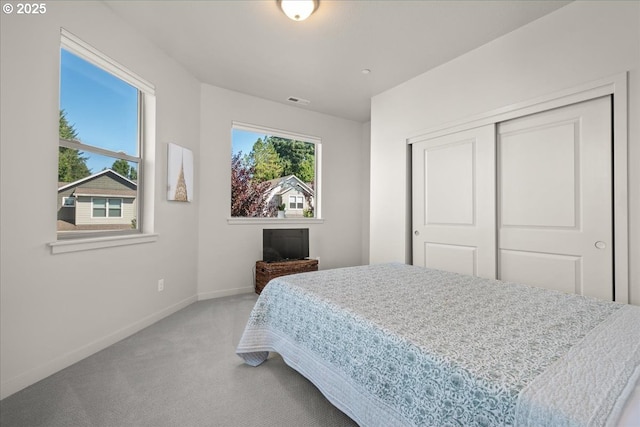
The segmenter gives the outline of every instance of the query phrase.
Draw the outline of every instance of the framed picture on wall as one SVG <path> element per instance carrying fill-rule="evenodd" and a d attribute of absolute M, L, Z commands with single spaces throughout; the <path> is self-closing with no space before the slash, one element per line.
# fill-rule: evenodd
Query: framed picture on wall
<path fill-rule="evenodd" d="M 172 143 L 168 143 L 168 155 L 167 159 L 168 167 L 168 187 L 167 200 L 172 201 L 189 202 L 193 200 L 193 155 L 191 150 Z"/>

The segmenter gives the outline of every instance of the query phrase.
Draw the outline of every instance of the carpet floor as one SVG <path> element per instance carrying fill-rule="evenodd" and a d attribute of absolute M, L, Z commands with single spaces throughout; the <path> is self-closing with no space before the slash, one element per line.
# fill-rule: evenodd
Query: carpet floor
<path fill-rule="evenodd" d="M 186 427 L 217 426 L 225 427 L 246 426 L 310 427 L 317 426 L 357 426 L 355 422 L 329 403 L 311 383 L 285 364 L 278 355 L 272 355 L 268 361 L 256 368 L 245 365 L 234 352 L 257 296 L 252 293 L 196 302 L 141 331 L 55 374 L 0 401 L 0 426 L 5 427 L 17 426 L 26 427 L 48 426 L 81 427 L 174 426 Z"/>

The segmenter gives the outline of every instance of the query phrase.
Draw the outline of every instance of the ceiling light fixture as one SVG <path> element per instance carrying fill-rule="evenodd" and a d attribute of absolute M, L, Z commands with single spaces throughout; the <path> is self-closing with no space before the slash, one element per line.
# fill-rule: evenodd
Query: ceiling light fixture
<path fill-rule="evenodd" d="M 319 0 L 278 0 L 279 5 L 283 12 L 291 19 L 295 21 L 302 21 L 306 19 L 317 10 L 319 4 Z"/>

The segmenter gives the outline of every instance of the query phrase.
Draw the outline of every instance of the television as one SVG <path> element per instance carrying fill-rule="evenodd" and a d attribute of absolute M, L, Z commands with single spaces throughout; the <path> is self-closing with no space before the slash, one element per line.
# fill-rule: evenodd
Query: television
<path fill-rule="evenodd" d="M 289 261 L 305 259 L 309 257 L 309 228 L 301 229 L 263 229 L 263 261 L 268 262 L 274 262 Z"/>

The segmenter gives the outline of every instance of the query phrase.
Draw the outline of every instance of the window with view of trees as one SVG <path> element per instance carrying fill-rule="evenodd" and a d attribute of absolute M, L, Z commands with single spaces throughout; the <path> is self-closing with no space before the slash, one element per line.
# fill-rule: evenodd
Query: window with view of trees
<path fill-rule="evenodd" d="M 252 218 L 263 218 L 278 217 L 278 211 L 285 211 L 286 218 L 318 218 L 319 200 L 317 176 L 319 158 L 319 139 L 290 134 L 272 130 L 235 124 L 232 130 L 231 189 L 231 217 Z"/>
<path fill-rule="evenodd" d="M 152 87 L 129 71 L 63 30 L 60 57 L 60 100 L 59 123 L 57 229 L 59 237 L 72 237 L 89 232 L 98 233 L 139 231 L 141 211 L 141 186 L 143 110 L 145 94 L 152 94 Z"/>

